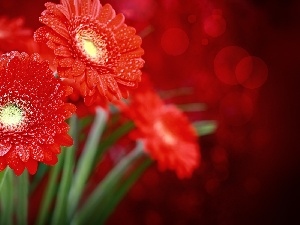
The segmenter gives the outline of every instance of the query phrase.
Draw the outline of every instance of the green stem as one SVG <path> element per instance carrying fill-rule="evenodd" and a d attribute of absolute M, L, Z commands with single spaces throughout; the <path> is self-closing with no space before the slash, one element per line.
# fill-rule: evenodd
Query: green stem
<path fill-rule="evenodd" d="M 5 171 L 0 172 L 0 192 L 1 194 L 1 190 L 5 180 L 7 173 L 9 169 L 10 168 L 6 168 Z"/>
<path fill-rule="evenodd" d="M 108 137 L 102 141 L 101 140 L 101 145 L 100 145 L 96 154 L 96 160 L 93 166 L 94 169 L 96 167 L 98 162 L 102 159 L 103 154 L 107 151 L 104 151 L 110 148 L 109 147 L 113 145 L 118 140 L 123 136 L 126 134 L 128 134 L 128 132 L 134 128 L 134 124 L 132 121 L 128 122 L 119 127 L 108 136 L 110 137 Z"/>
<path fill-rule="evenodd" d="M 110 172 L 98 186 L 94 190 L 78 213 L 77 213 L 71 223 L 75 225 L 80 224 L 85 224 L 93 214 L 94 210 L 98 210 L 99 206 L 102 202 L 103 198 L 115 187 L 129 167 L 135 163 L 140 157 L 144 155 L 143 148 L 141 143 L 139 143 L 136 148 L 120 161 Z"/>
<path fill-rule="evenodd" d="M 13 173 L 9 168 L 5 169 L 7 170 L 5 180 L 2 187 L 2 191 L 0 192 L 1 196 L 1 201 L 0 199 L 1 205 L 1 209 L 0 224 L 6 225 L 7 224 L 13 224 L 13 212 L 14 206 L 13 204 L 14 200 L 14 196 L 13 189 L 14 191 L 13 178 L 14 174 Z"/>
<path fill-rule="evenodd" d="M 68 199 L 68 207 L 67 205 L 68 213 L 68 218 L 71 218 L 75 212 L 77 207 L 85 185 L 89 177 L 92 170 L 93 162 L 97 153 L 98 145 L 106 124 L 107 120 L 107 112 L 99 106 L 96 110 L 95 118 L 90 131 L 85 145 L 82 153 L 79 159 L 78 164 L 76 170 L 74 174 Z"/>
<path fill-rule="evenodd" d="M 33 177 L 34 178 L 30 181 L 29 192 L 30 194 L 34 192 L 41 182 L 46 175 L 49 171 L 50 167 L 49 166 L 44 164 L 40 164 L 37 172 Z"/>
<path fill-rule="evenodd" d="M 201 136 L 207 135 L 211 134 L 215 132 L 217 128 L 217 122 L 212 120 L 203 120 L 205 121 L 195 122 L 194 121 L 193 125 L 198 135 Z"/>
<path fill-rule="evenodd" d="M 58 162 L 57 165 L 51 168 L 50 173 L 48 184 L 41 203 L 41 207 L 39 212 L 36 224 L 38 225 L 42 225 L 46 224 L 48 217 L 49 219 L 50 206 L 53 201 L 55 195 L 57 190 L 57 184 L 58 176 L 60 173 L 61 169 L 63 165 L 63 161 L 65 152 L 64 150 L 59 156 Z"/>
<path fill-rule="evenodd" d="M 152 164 L 152 160 L 148 159 L 146 159 L 130 176 L 126 178 L 126 180 L 122 184 L 120 188 L 118 188 L 111 193 L 111 195 L 106 196 L 107 202 L 105 205 L 97 215 L 96 223 L 94 224 L 100 224 L 98 225 L 104 224 L 108 218 L 114 210 L 118 204 L 128 192 L 147 168 Z"/>
<path fill-rule="evenodd" d="M 27 225 L 28 205 L 29 184 L 28 177 L 28 172 L 24 170 L 23 174 L 18 177 L 15 178 L 17 190 L 17 199 L 18 203 L 16 206 L 17 224 L 20 225 Z"/>
<path fill-rule="evenodd" d="M 71 147 L 65 148 L 65 158 L 63 164 L 63 169 L 61 181 L 59 187 L 54 210 L 53 214 L 52 221 L 51 221 L 53 225 L 60 224 L 66 224 L 67 219 L 66 215 L 67 211 L 66 206 L 67 208 L 67 204 L 68 194 L 70 189 L 72 177 L 75 161 L 75 151 L 77 148 L 78 133 L 77 135 L 78 127 L 78 121 L 76 116 L 75 115 L 71 117 L 70 122 L 70 133 L 73 138 L 74 142 L 74 143 Z"/>

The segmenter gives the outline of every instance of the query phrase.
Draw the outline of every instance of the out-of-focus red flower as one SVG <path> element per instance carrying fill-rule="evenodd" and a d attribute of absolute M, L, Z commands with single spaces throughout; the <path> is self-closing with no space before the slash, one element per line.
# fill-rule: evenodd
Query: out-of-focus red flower
<path fill-rule="evenodd" d="M 74 104 L 63 102 L 69 92 L 69 88 L 63 85 L 60 80 L 55 78 L 52 72 L 49 68 L 48 62 L 41 60 L 39 54 L 32 54 L 30 57 L 27 53 L 11 52 L 1 56 L 0 61 L 0 160 L 0 171 L 4 170 L 7 165 L 14 170 L 15 174 L 20 175 L 26 167 L 31 175 L 37 171 L 38 162 L 42 162 L 48 165 L 54 165 L 57 161 L 57 156 L 60 152 L 60 146 L 69 146 L 73 143 L 72 138 L 67 134 L 69 127 L 65 120 L 70 117 L 75 110 Z"/>
<path fill-rule="evenodd" d="M 135 34 L 135 29 L 124 24 L 124 18 L 123 14 L 116 15 L 112 7 L 108 4 L 102 6 L 98 0 L 93 1 L 89 0 L 81 1 L 78 0 L 72 1 L 61 0 L 61 4 L 45 3 L 46 8 L 39 20 L 46 25 L 38 29 L 35 33 L 35 40 L 39 42 L 43 42 L 47 44 L 49 48 L 53 49 L 56 57 L 57 65 L 57 70 L 60 77 L 74 80 L 75 91 L 83 96 L 86 105 L 91 105 L 104 96 L 109 100 L 125 98 L 128 97 L 128 89 L 137 87 L 141 74 L 140 68 L 144 65 L 144 60 L 140 59 L 144 52 L 141 46 L 141 38 Z"/>
<path fill-rule="evenodd" d="M 141 86 L 136 90 L 134 92 L 130 101 L 129 106 L 124 109 L 125 114 L 129 116 L 134 122 L 138 129 L 135 132 L 136 137 L 140 138 L 144 141 L 145 149 L 153 159 L 157 160 L 160 169 L 163 170 L 168 169 L 176 171 L 178 178 L 186 178 L 191 176 L 193 171 L 198 167 L 200 160 L 200 152 L 196 134 L 188 119 L 176 106 L 171 104 L 167 105 L 161 99 L 154 91 L 146 80 L 146 82 L 142 82 Z"/>
<path fill-rule="evenodd" d="M 6 17 L 0 17 L 0 52 L 1 54 L 6 52 L 15 50 L 20 51 L 26 51 L 28 47 L 26 43 L 32 40 L 32 33 L 33 33 L 31 29 L 25 28 L 23 26 L 25 21 L 21 18 L 9 19 Z"/>

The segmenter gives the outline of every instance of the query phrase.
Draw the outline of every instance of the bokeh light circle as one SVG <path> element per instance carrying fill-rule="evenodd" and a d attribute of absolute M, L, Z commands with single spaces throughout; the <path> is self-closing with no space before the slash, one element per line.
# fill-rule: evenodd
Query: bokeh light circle
<path fill-rule="evenodd" d="M 238 84 L 238 82 L 236 76 L 236 67 L 239 62 L 245 57 L 249 56 L 248 52 L 244 49 L 240 47 L 236 46 L 229 46 L 220 50 L 217 54 L 214 60 L 214 69 L 215 73 L 219 80 L 226 84 L 233 85 Z"/>
<path fill-rule="evenodd" d="M 183 54 L 187 49 L 189 45 L 189 39 L 186 33 L 186 32 L 179 28 L 170 28 L 163 33 L 161 40 L 161 44 L 162 48 L 168 55 L 177 56 Z"/>
<path fill-rule="evenodd" d="M 236 67 L 236 77 L 238 82 L 246 88 L 251 89 L 255 89 L 260 87 L 266 82 L 268 75 L 268 68 L 264 61 L 258 57 L 248 56 L 240 60 Z"/>
<path fill-rule="evenodd" d="M 212 37 L 217 37 L 221 35 L 225 32 L 226 28 L 226 22 L 222 16 L 220 15 L 212 15 L 208 17 L 204 20 L 204 29 L 205 33 Z"/>

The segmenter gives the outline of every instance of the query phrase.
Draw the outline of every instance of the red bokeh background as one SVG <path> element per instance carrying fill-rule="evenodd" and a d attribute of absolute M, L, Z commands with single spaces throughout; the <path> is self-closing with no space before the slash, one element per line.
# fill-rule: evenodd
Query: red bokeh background
<path fill-rule="evenodd" d="M 215 134 L 200 137 L 201 152 L 203 157 L 201 166 L 190 180 L 180 180 L 171 172 L 158 172 L 155 166 L 148 170 L 117 208 L 107 223 L 112 225 L 120 223 L 146 225 L 174 224 L 229 225 L 300 224 L 299 216 L 300 188 L 299 118 L 298 100 L 299 96 L 300 52 L 300 2 L 295 0 L 171 0 L 102 0 L 102 4 L 109 3 L 119 12 L 123 12 L 129 25 L 134 26 L 143 37 L 144 58 L 146 62 L 144 71 L 148 73 L 156 88 L 168 102 L 179 104 L 200 102 L 206 104 L 206 111 L 197 110 L 187 113 L 191 121 L 206 120 L 218 120 L 218 128 Z M 24 17 L 26 26 L 35 29 L 40 26 L 37 18 L 44 9 L 44 0 L 0 0 L 0 15 L 8 15 L 12 17 Z"/>

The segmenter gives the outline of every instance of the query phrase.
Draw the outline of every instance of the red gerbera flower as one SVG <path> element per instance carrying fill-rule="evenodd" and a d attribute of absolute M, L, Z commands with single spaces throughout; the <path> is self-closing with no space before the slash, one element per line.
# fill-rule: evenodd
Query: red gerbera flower
<path fill-rule="evenodd" d="M 119 99 L 128 97 L 128 88 L 135 88 L 140 80 L 141 73 L 140 69 L 145 62 L 140 58 L 144 51 L 141 47 L 141 38 L 135 34 L 135 29 L 124 24 L 124 16 L 121 14 L 116 15 L 115 12 L 109 4 L 102 6 L 98 0 L 77 0 L 71 1 L 65 0 L 61 0 L 61 4 L 45 3 L 46 8 L 39 20 L 46 25 L 38 29 L 35 33 L 35 40 L 46 43 L 49 48 L 53 49 L 56 56 L 57 66 L 57 70 L 60 77 L 65 78 L 72 79 L 77 90 L 84 98 L 86 104 L 91 105 L 98 99 L 104 96 L 109 100 L 116 98 Z"/>
<path fill-rule="evenodd" d="M 195 131 L 189 122 L 187 117 L 175 106 L 165 104 L 155 92 L 148 86 L 151 84 L 145 84 L 138 88 L 133 95 L 129 106 L 124 108 L 124 106 L 120 107 L 125 110 L 124 112 L 133 120 L 138 129 L 136 135 L 144 140 L 145 148 L 147 152 L 153 159 L 157 160 L 159 167 L 163 170 L 168 169 L 175 170 L 179 178 L 191 177 L 193 171 L 198 167 L 200 159 L 200 152 Z"/>
<path fill-rule="evenodd" d="M 0 159 L 0 171 L 4 170 L 7 165 L 14 170 L 15 174 L 20 175 L 26 167 L 30 174 L 34 174 L 37 169 L 38 162 L 42 162 L 48 165 L 54 165 L 57 161 L 57 156 L 60 152 L 60 145 L 67 146 L 72 145 L 72 139 L 67 132 L 69 128 L 65 120 L 70 117 L 75 110 L 75 106 L 69 103 L 64 102 L 68 93 L 68 88 L 63 85 L 60 80 L 55 78 L 46 61 L 41 61 L 38 54 L 29 55 L 25 53 L 11 52 L 0 56 Z"/>
<path fill-rule="evenodd" d="M 24 23 L 24 19 L 21 18 L 9 19 L 6 17 L 0 17 L 0 53 L 3 53 L 9 51 L 15 50 L 22 51 L 26 51 L 28 47 L 27 44 L 28 41 L 32 40 L 32 30 L 23 27 Z"/>

